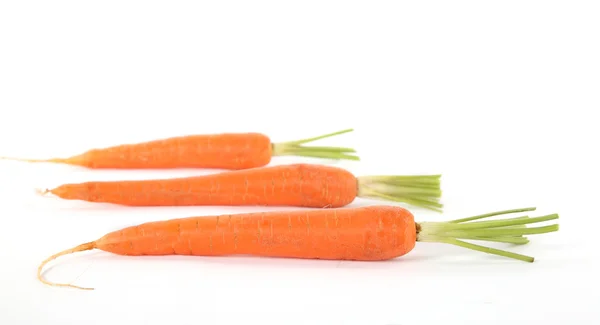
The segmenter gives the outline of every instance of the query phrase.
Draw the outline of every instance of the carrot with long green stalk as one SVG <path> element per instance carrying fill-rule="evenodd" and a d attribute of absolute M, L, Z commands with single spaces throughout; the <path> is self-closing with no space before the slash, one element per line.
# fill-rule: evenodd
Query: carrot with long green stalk
<path fill-rule="evenodd" d="M 231 171 L 188 177 L 159 179 L 101 181 L 94 181 L 61 185 L 52 189 L 40 190 L 42 194 L 50 193 L 64 199 L 89 201 L 131 206 L 199 206 L 203 205 L 222 206 L 290 206 L 328 208 L 342 207 L 351 203 L 358 197 L 405 203 L 441 212 L 443 206 L 439 201 L 441 197 L 440 179 L 442 175 L 394 175 L 356 176 L 344 169 L 338 167 L 314 164 L 288 164 Z"/>
<path fill-rule="evenodd" d="M 280 156 L 297 156 L 330 159 L 359 160 L 353 148 L 320 146 L 306 146 L 307 143 L 353 131 L 351 128 L 341 131 L 300 140 L 273 143 L 268 136 L 260 133 L 233 133 L 207 134 L 180 136 L 138 143 L 126 144 L 103 148 L 92 149 L 80 154 L 65 158 L 37 159 L 29 159 L 13 157 L 1 157 L 1 159 L 14 160 L 28 162 L 59 163 L 97 169 L 152 169 L 185 168 L 244 169 L 264 166 L 270 163 L 273 157 Z"/>
<path fill-rule="evenodd" d="M 44 266 L 51 261 L 64 255 L 96 249 L 120 255 L 137 256 L 179 255 L 206 256 L 244 255 L 289 258 L 367 261 L 383 261 L 400 257 L 412 251 L 418 241 L 450 244 L 474 250 L 527 262 L 534 262 L 532 257 L 469 242 L 465 240 L 521 244 L 528 242 L 525 235 L 546 233 L 558 231 L 558 224 L 530 228 L 526 225 L 558 219 L 557 214 L 535 217 L 508 218 L 488 221 L 475 220 L 512 213 L 534 211 L 535 207 L 502 211 L 446 222 L 416 222 L 412 213 L 404 208 L 392 206 L 370 206 L 355 208 L 317 209 L 193 217 L 149 222 L 108 233 L 97 240 L 85 243 L 53 255 L 41 263 L 38 268 L 38 279 L 48 285 L 90 289 L 69 284 L 52 283 L 42 277 Z"/>

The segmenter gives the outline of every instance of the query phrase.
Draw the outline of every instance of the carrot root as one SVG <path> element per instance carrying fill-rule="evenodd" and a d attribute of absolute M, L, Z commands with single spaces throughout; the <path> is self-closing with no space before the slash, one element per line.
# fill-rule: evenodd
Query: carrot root
<path fill-rule="evenodd" d="M 272 156 L 298 156 L 319 158 L 334 159 L 359 160 L 359 156 L 352 154 L 356 152 L 353 148 L 320 146 L 304 146 L 304 144 L 322 139 L 331 137 L 353 131 L 353 129 L 347 129 L 336 132 L 305 139 L 272 144 Z"/>
<path fill-rule="evenodd" d="M 51 261 L 61 256 L 94 249 L 96 246 L 95 242 L 88 242 L 66 250 L 60 252 L 53 255 L 49 257 L 40 264 L 38 268 L 37 274 L 37 278 L 43 283 L 51 286 L 62 287 L 67 287 L 84 290 L 93 290 L 93 288 L 82 287 L 70 284 L 58 283 L 51 282 L 43 278 L 43 270 L 44 266 L 48 264 Z"/>
<path fill-rule="evenodd" d="M 417 231 L 417 241 L 424 242 L 431 242 L 444 243 L 482 252 L 515 259 L 527 262 L 534 262 L 534 257 L 519 254 L 490 247 L 474 244 L 463 240 L 469 240 L 507 243 L 521 245 L 530 242 L 524 235 L 540 234 L 558 231 L 559 227 L 558 224 L 529 228 L 527 224 L 538 223 L 558 219 L 558 214 L 553 214 L 537 217 L 532 217 L 526 216 L 487 221 L 473 221 L 485 218 L 512 213 L 528 211 L 532 211 L 536 208 L 525 208 L 521 209 L 506 210 L 460 219 L 453 220 L 448 222 L 423 222 L 418 224 Z"/>
<path fill-rule="evenodd" d="M 36 194 L 41 195 L 39 196 L 44 196 L 49 193 L 51 192 L 51 190 L 46 188 L 42 189 L 44 188 L 35 188 L 34 190 Z"/>
<path fill-rule="evenodd" d="M 61 158 L 38 159 L 25 158 L 13 157 L 4 156 L 0 156 L 0 160 L 8 160 L 20 162 L 35 163 L 67 163 L 69 159 Z"/>
<path fill-rule="evenodd" d="M 440 181 L 441 175 L 425 175 L 403 176 L 385 176 L 364 176 L 358 177 L 358 182 L 359 186 L 358 195 L 360 197 L 370 198 L 405 203 L 439 212 L 442 212 L 443 205 L 439 202 L 442 192 L 440 188 Z"/>

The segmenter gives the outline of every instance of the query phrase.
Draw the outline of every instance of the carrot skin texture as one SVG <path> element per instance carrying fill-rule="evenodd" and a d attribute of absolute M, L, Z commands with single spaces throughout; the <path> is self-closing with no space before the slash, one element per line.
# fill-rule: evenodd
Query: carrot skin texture
<path fill-rule="evenodd" d="M 357 179 L 352 173 L 340 168 L 322 165 L 302 164 L 293 164 L 231 171 L 191 177 L 154 180 L 141 180 L 90 182 L 72 184 L 64 184 L 48 192 L 64 199 L 79 200 L 133 206 L 199 206 L 203 205 L 222 206 L 262 205 L 328 208 L 342 207 L 349 204 L 357 197 L 358 191 Z"/>
<path fill-rule="evenodd" d="M 416 229 L 413 215 L 405 208 L 390 206 L 369 206 L 356 208 L 300 210 L 285 212 L 271 212 L 184 218 L 150 222 L 109 233 L 95 241 L 95 248 L 121 255 L 182 255 L 205 256 L 243 255 L 291 258 L 374 261 L 392 259 L 406 254 L 414 248 L 416 241 Z"/>
<path fill-rule="evenodd" d="M 224 133 L 220 134 L 183 136 L 132 144 L 126 144 L 106 148 L 90 150 L 78 156 L 66 159 L 70 163 L 89 168 L 153 169 L 176 168 L 195 168 L 244 169 L 266 165 L 271 161 L 272 153 L 272 145 L 268 136 L 258 133 Z"/>

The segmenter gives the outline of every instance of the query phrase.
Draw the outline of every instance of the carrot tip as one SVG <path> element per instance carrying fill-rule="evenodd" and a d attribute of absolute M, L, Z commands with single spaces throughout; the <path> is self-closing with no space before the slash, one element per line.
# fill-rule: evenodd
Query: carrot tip
<path fill-rule="evenodd" d="M 38 268 L 37 275 L 38 280 L 45 284 L 52 286 L 59 287 L 67 287 L 84 290 L 94 290 L 93 288 L 83 287 L 78 286 L 70 284 L 57 283 L 51 282 L 43 278 L 43 269 L 46 264 L 55 259 L 59 257 L 77 252 L 80 252 L 94 249 L 96 246 L 95 242 L 89 242 L 77 246 L 70 249 L 65 250 L 55 254 L 49 257 L 40 264 Z"/>
<path fill-rule="evenodd" d="M 24 158 L 16 157 L 0 156 L 0 160 L 7 160 L 21 162 L 36 163 L 40 163 L 53 162 L 58 159 L 38 159 Z"/>
<path fill-rule="evenodd" d="M 51 192 L 50 190 L 46 188 L 44 189 L 40 188 L 36 188 L 35 190 L 34 188 L 35 193 L 39 195 L 43 196 Z"/>

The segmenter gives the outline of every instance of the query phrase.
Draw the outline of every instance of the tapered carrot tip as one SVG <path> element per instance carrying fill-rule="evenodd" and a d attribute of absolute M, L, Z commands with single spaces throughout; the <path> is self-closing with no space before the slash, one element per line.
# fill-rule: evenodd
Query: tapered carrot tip
<path fill-rule="evenodd" d="M 55 259 L 61 256 L 70 254 L 94 249 L 96 246 L 96 242 L 88 242 L 69 249 L 63 251 L 53 255 L 48 258 L 41 263 L 38 268 L 37 274 L 37 278 L 43 283 L 51 286 L 60 287 L 67 287 L 84 290 L 95 290 L 92 288 L 82 287 L 70 284 L 58 283 L 51 282 L 43 278 L 42 274 L 43 269 L 46 264 Z"/>
<path fill-rule="evenodd" d="M 21 162 L 38 163 L 67 163 L 69 159 L 58 158 L 40 159 L 22 158 L 16 157 L 0 156 L 0 160 L 8 160 Z"/>
<path fill-rule="evenodd" d="M 51 192 L 50 190 L 46 188 L 44 189 L 40 188 L 36 188 L 35 190 L 34 188 L 35 193 L 41 196 L 45 196 L 47 194 Z"/>

